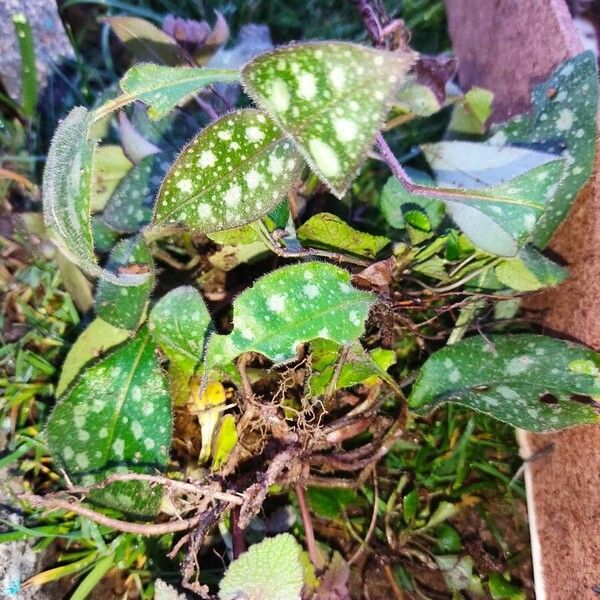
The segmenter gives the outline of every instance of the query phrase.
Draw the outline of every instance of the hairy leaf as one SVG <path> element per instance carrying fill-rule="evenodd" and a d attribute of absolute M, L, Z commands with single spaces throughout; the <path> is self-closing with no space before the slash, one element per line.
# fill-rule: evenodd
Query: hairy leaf
<path fill-rule="evenodd" d="M 249 108 L 225 116 L 205 128 L 183 151 L 167 175 L 160 189 L 154 219 L 156 224 L 173 223 L 182 223 L 195 230 L 210 232 L 242 225 L 256 220 L 276 207 L 290 188 L 303 162 L 291 143 L 283 138 L 277 126 L 261 112 Z"/>
<path fill-rule="evenodd" d="M 208 332 L 211 325 L 211 319 L 201 295 L 196 289 L 190 286 L 182 286 L 172 290 L 160 299 L 150 312 L 148 326 L 156 343 L 172 361 L 189 363 L 193 367 L 201 360 Z"/>
<path fill-rule="evenodd" d="M 155 583 L 155 595 L 154 600 L 187 600 L 187 596 L 184 594 L 179 594 L 177 590 L 162 580 L 158 578 Z"/>
<path fill-rule="evenodd" d="M 529 334 L 491 336 L 489 341 L 482 337 L 472 337 L 437 351 L 425 362 L 418 376 L 409 399 L 409 407 L 421 414 L 429 413 L 442 403 L 454 402 L 484 413 L 515 426 L 534 431 L 554 430 L 578 424 L 597 422 L 600 418 L 596 403 L 583 401 L 584 396 L 596 397 L 600 395 L 600 380 L 599 376 L 600 356 L 590 349 L 561 340 Z"/>
<path fill-rule="evenodd" d="M 298 344 L 318 338 L 329 339 L 341 344 L 348 343 L 362 335 L 369 308 L 374 300 L 374 295 L 354 289 L 350 283 L 350 274 L 342 269 L 322 262 L 308 262 L 281 268 L 266 275 L 237 297 L 233 304 L 233 317 L 234 329 L 230 335 L 212 335 L 207 352 L 207 369 L 220 364 L 227 364 L 244 352 L 251 351 L 258 352 L 278 363 L 295 357 Z"/>
<path fill-rule="evenodd" d="M 129 331 L 117 328 L 98 317 L 92 321 L 88 327 L 81 333 L 70 349 L 63 363 L 61 374 L 55 390 L 55 396 L 60 397 L 85 364 L 98 358 L 108 350 L 126 340 L 129 336 Z"/>
<path fill-rule="evenodd" d="M 164 379 L 156 360 L 155 349 L 147 330 L 142 329 L 135 338 L 121 346 L 112 353 L 81 372 L 75 383 L 59 401 L 48 422 L 47 437 L 52 453 L 74 481 L 88 485 L 102 480 L 114 472 L 151 472 L 165 465 L 169 452 L 171 437 L 171 406 Z M 140 482 L 119 482 L 93 493 L 89 499 L 133 513 L 150 513 L 156 510 L 160 497 L 148 490 L 146 485 Z"/>
<path fill-rule="evenodd" d="M 437 188 L 447 195 L 443 200 L 448 214 L 474 245 L 487 252 L 501 256 L 515 256 L 520 246 L 528 240 L 537 221 L 544 212 L 564 172 L 563 160 L 558 160 L 537 167 L 503 184 L 486 188 L 463 190 L 456 190 L 449 188 Z M 417 195 L 406 191 L 407 202 L 411 197 L 417 202 Z"/>
<path fill-rule="evenodd" d="M 75 107 L 59 125 L 50 144 L 44 172 L 43 183 L 44 218 L 47 227 L 57 245 L 85 270 L 95 276 L 99 271 L 93 249 L 93 242 L 90 224 L 90 204 L 92 163 L 94 150 L 94 143 L 87 140 L 90 122 L 89 113 L 84 107 Z"/>
<path fill-rule="evenodd" d="M 252 545 L 247 552 L 231 563 L 219 585 L 219 600 L 236 600 L 240 598 L 250 598 L 258 600 L 300 600 L 303 583 L 302 549 L 292 535 L 288 533 L 284 533 L 271 538 L 267 538 L 257 544 Z"/>
<path fill-rule="evenodd" d="M 374 235 L 356 230 L 334 214 L 324 212 L 313 216 L 304 223 L 297 231 L 298 238 L 303 245 L 322 249 L 346 252 L 353 255 L 373 258 L 391 242 L 387 237 Z"/>
<path fill-rule="evenodd" d="M 143 285 L 147 279 L 147 275 L 129 273 L 117 275 L 98 266 L 94 252 L 90 218 L 92 167 L 94 144 L 88 140 L 90 121 L 90 115 L 84 107 L 75 107 L 57 128 L 48 151 L 43 180 L 43 208 L 45 224 L 59 248 L 89 275 L 97 276 L 118 286 L 132 286 Z"/>
<path fill-rule="evenodd" d="M 591 51 L 587 51 L 567 61 L 557 68 L 548 80 L 534 88 L 532 94 L 532 115 L 522 115 L 497 128 L 491 142 L 502 145 L 506 143 L 536 145 L 549 152 L 562 153 L 566 159 L 566 173 L 551 201 L 548 209 L 535 227 L 533 241 L 537 246 L 544 247 L 549 241 L 556 228 L 565 218 L 579 190 L 590 177 L 594 162 L 597 132 L 597 115 L 599 90 L 596 58 Z"/>
<path fill-rule="evenodd" d="M 96 292 L 95 305 L 97 315 L 109 323 L 117 327 L 130 330 L 136 329 L 140 323 L 153 285 L 153 272 L 154 266 L 151 254 L 142 237 L 135 237 L 123 240 L 116 245 L 110 255 L 107 266 L 110 270 L 120 272 L 142 273 L 146 275 L 145 283 L 137 286 L 118 286 L 107 280 L 99 281 Z"/>
<path fill-rule="evenodd" d="M 294 44 L 260 55 L 249 63 L 242 71 L 242 81 L 248 93 L 258 105 L 269 113 L 293 140 L 313 169 L 339 198 L 343 195 L 361 167 L 401 83 L 414 61 L 413 55 L 405 52 L 387 52 L 345 42 L 325 42 L 321 43 Z"/>
<path fill-rule="evenodd" d="M 177 105 L 187 100 L 199 90 L 215 82 L 237 82 L 240 76 L 238 70 L 162 66 L 151 64 L 141 64 L 131 67 L 122 79 L 120 85 L 123 91 L 137 98 L 149 106 L 148 115 L 153 119 L 159 119 L 163 117 Z"/>

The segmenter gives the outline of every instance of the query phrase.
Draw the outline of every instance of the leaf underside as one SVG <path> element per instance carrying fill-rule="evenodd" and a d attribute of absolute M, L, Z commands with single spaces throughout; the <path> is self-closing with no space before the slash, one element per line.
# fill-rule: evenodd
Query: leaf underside
<path fill-rule="evenodd" d="M 559 429 L 573 425 L 598 422 L 599 418 L 598 406 L 590 400 L 600 394 L 600 380 L 599 376 L 600 356 L 590 349 L 557 339 L 530 334 L 491 336 L 490 341 L 478 336 L 467 339 L 437 351 L 423 365 L 409 397 L 409 406 L 419 414 L 427 414 L 443 403 L 454 402 L 486 414 L 517 427 L 539 432 Z M 583 400 L 589 395 L 590 402 Z"/>
<path fill-rule="evenodd" d="M 278 127 L 265 115 L 258 110 L 244 109 L 227 115 L 208 126 L 184 149 L 167 174 L 159 192 L 154 218 L 155 224 L 180 223 L 194 230 L 208 232 L 239 226 L 256 220 L 276 207 L 291 187 L 303 163 L 302 159 L 291 143 L 283 137 Z"/>
<path fill-rule="evenodd" d="M 48 422 L 47 437 L 51 451 L 74 481 L 87 485 L 103 480 L 112 472 L 150 472 L 165 465 L 169 452 L 172 426 L 171 405 L 163 375 L 155 357 L 155 347 L 147 331 L 143 328 L 138 335 L 98 362 L 82 371 L 75 382 L 59 401 Z M 134 513 L 153 513 L 157 507 L 157 496 L 149 492 L 141 482 L 119 482 L 93 493 L 91 499 L 99 503 Z"/>
<path fill-rule="evenodd" d="M 242 82 L 247 92 L 259 106 L 272 116 L 294 142 L 314 170 L 338 198 L 343 195 L 361 167 L 401 83 L 414 61 L 413 55 L 405 52 L 387 52 L 345 42 L 295 44 L 262 54 L 250 62 L 242 71 Z"/>

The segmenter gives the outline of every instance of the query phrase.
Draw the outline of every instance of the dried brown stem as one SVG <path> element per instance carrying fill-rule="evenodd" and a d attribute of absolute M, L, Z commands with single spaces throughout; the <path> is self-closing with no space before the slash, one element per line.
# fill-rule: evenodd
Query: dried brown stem
<path fill-rule="evenodd" d="M 143 524 L 133 523 L 112 518 L 85 507 L 78 502 L 53 498 L 46 499 L 46 498 L 29 494 L 23 494 L 18 497 L 36 507 L 52 510 L 60 509 L 75 513 L 79 515 L 87 518 L 94 522 L 111 528 L 117 531 L 145 536 L 154 536 L 188 530 L 196 526 L 200 521 L 202 515 L 197 516 L 187 519 L 180 519 L 166 523 L 154 524 Z"/>

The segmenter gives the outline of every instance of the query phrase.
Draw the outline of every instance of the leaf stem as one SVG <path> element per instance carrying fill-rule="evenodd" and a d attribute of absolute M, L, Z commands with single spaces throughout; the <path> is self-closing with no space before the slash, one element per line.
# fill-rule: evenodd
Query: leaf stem
<path fill-rule="evenodd" d="M 137 99 L 135 95 L 124 93 L 113 99 L 108 101 L 96 109 L 91 114 L 91 122 L 94 123 L 120 108 L 124 107 Z"/>
<path fill-rule="evenodd" d="M 318 554 L 312 522 L 304 488 L 301 484 L 295 485 L 295 490 L 299 506 L 305 534 L 307 550 L 311 562 L 317 569 L 319 565 Z"/>

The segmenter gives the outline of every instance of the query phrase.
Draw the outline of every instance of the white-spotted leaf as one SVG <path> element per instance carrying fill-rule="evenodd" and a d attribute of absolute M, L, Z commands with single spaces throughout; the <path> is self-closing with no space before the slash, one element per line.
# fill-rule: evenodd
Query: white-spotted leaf
<path fill-rule="evenodd" d="M 260 55 L 249 63 L 242 71 L 242 81 L 246 90 L 259 106 L 268 112 L 294 141 L 310 165 L 337 196 L 343 195 L 361 167 L 401 83 L 414 61 L 413 55 L 405 52 L 387 52 L 345 42 L 325 42 L 321 43 L 294 44 Z"/>
<path fill-rule="evenodd" d="M 163 350 L 170 360 L 183 364 L 189 365 L 191 369 L 201 360 L 209 330 L 212 324 L 210 315 L 200 293 L 194 288 L 190 286 L 182 286 L 172 290 L 160 299 L 150 312 L 148 326 L 157 345 Z"/>
<path fill-rule="evenodd" d="M 238 70 L 162 66 L 151 64 L 139 64 L 130 68 L 120 82 L 122 90 L 140 100 L 149 106 L 148 115 L 155 120 L 162 118 L 177 105 L 184 102 L 201 89 L 216 82 L 238 82 L 240 75 Z"/>
<path fill-rule="evenodd" d="M 492 335 L 489 340 L 479 336 L 469 338 L 435 352 L 422 366 L 409 399 L 409 406 L 420 414 L 427 414 L 443 403 L 454 402 L 489 415 L 514 426 L 534 431 L 549 431 L 580 424 L 600 421 L 600 406 L 591 399 L 600 396 L 600 355 L 589 349 L 569 342 L 532 334 Z"/>
<path fill-rule="evenodd" d="M 129 336 L 129 331 L 117 328 L 98 317 L 90 323 L 90 324 L 79 336 L 70 349 L 63 363 L 60 377 L 55 389 L 55 397 L 60 397 L 83 367 L 87 363 L 105 354 L 107 350 L 125 341 Z"/>
<path fill-rule="evenodd" d="M 557 160 L 537 167 L 505 183 L 486 188 L 468 189 L 438 188 L 438 192 L 442 191 L 446 196 L 442 198 L 422 196 L 412 193 L 404 188 L 396 190 L 397 196 L 402 203 L 421 203 L 423 197 L 444 202 L 448 214 L 474 245 L 487 252 L 501 256 L 511 257 L 516 255 L 520 247 L 530 238 L 536 223 L 550 202 L 564 173 L 564 161 Z"/>
<path fill-rule="evenodd" d="M 567 61 L 557 68 L 548 80 L 534 88 L 532 94 L 532 115 L 521 115 L 494 130 L 495 134 L 490 142 L 502 145 L 506 143 L 530 145 L 549 152 L 563 155 L 566 163 L 566 173 L 551 201 L 547 210 L 536 225 L 533 235 L 533 242 L 540 247 L 547 245 L 554 231 L 566 216 L 578 192 L 591 175 L 596 150 L 598 101 L 599 95 L 597 60 L 592 52 L 587 51 Z"/>
<path fill-rule="evenodd" d="M 120 182 L 111 196 L 102 215 L 105 223 L 114 230 L 124 233 L 132 233 L 136 232 L 151 219 L 154 199 L 159 186 L 170 164 L 167 158 L 161 154 L 154 154 L 144 158 L 129 171 Z"/>
<path fill-rule="evenodd" d="M 289 140 L 285 139 L 277 126 L 265 115 L 257 110 L 245 109 L 227 115 L 207 127 L 184 149 L 167 174 L 159 192 L 154 218 L 156 224 L 181 223 L 194 230 L 209 232 L 230 228 L 255 221 L 276 207 L 291 187 L 303 163 L 302 159 Z"/>
<path fill-rule="evenodd" d="M 135 330 L 140 323 L 154 282 L 153 272 L 154 268 L 152 256 L 142 237 L 133 237 L 121 241 L 115 246 L 110 255 L 107 264 L 107 268 L 118 273 L 142 273 L 146 275 L 145 281 L 142 285 L 134 286 L 118 286 L 107 280 L 99 280 L 95 297 L 95 309 L 98 316 L 115 327 L 131 330 Z"/>
<path fill-rule="evenodd" d="M 302 548 L 291 534 L 285 533 L 266 539 L 259 543 L 252 545 L 249 550 L 231 563 L 219 585 L 219 600 L 237 600 L 241 598 L 246 598 L 254 600 L 300 600 L 302 588 L 304 583 L 302 558 Z"/>
<path fill-rule="evenodd" d="M 360 291 L 352 287 L 349 273 L 343 269 L 322 262 L 307 262 L 281 268 L 264 276 L 236 298 L 233 304 L 233 331 L 228 335 L 213 335 L 208 343 L 206 368 L 227 364 L 244 352 L 251 351 L 259 352 L 277 363 L 294 358 L 299 344 L 318 338 L 328 339 L 345 345 L 362 335 L 369 310 L 375 299 L 371 293 Z"/>
<path fill-rule="evenodd" d="M 172 422 L 171 405 L 163 375 L 157 362 L 154 345 L 147 330 L 143 329 L 135 337 L 104 358 L 83 370 L 68 391 L 59 401 L 49 419 L 47 427 L 47 437 L 51 451 L 73 481 L 87 486 L 101 481 L 113 472 L 152 472 L 164 466 L 167 460 L 171 441 Z M 96 502 L 132 513 L 147 514 L 156 511 L 160 498 L 160 490 L 153 494 L 143 482 L 117 482 L 87 497 Z"/>

